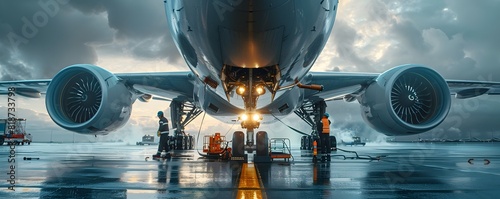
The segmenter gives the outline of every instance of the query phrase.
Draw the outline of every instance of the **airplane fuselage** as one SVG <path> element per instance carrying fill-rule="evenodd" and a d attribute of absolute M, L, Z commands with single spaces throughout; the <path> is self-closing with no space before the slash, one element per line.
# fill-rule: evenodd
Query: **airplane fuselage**
<path fill-rule="evenodd" d="M 208 113 L 215 116 L 231 116 L 245 112 L 260 112 L 264 114 L 283 115 L 289 114 L 302 103 L 303 93 L 301 89 L 292 86 L 287 89 L 281 89 L 301 80 L 311 68 L 329 38 L 335 18 L 339 0 L 213 0 L 168 0 L 165 4 L 170 31 L 179 50 L 189 67 L 197 78 L 193 95 L 199 106 Z"/>

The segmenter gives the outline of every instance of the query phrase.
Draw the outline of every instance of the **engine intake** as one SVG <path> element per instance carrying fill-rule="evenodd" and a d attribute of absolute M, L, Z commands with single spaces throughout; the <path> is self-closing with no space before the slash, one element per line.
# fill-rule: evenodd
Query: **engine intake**
<path fill-rule="evenodd" d="M 46 95 L 46 107 L 50 116 L 55 123 L 63 128 L 80 133 L 97 134 L 106 134 L 122 126 L 129 118 L 131 113 L 132 95 L 121 81 L 109 71 L 94 65 L 73 65 L 65 68 L 58 73 L 52 80 L 48 87 Z"/>
<path fill-rule="evenodd" d="M 421 133 L 430 130 L 440 124 L 446 117 L 449 111 L 451 103 L 450 91 L 446 82 L 442 76 L 432 69 L 423 66 L 413 65 L 403 65 L 391 69 L 381 74 L 373 83 L 369 85 L 364 94 L 361 96 L 362 116 L 374 129 L 387 135 L 407 135 Z"/>

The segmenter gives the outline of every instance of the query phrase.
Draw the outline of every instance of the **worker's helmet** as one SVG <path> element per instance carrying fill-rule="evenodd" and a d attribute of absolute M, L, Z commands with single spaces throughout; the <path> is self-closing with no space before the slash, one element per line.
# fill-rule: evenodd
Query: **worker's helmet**
<path fill-rule="evenodd" d="M 157 116 L 163 116 L 164 115 L 163 111 L 158 111 Z"/>
<path fill-rule="evenodd" d="M 328 118 L 329 116 L 329 114 L 328 113 L 324 113 L 324 116 Z"/>

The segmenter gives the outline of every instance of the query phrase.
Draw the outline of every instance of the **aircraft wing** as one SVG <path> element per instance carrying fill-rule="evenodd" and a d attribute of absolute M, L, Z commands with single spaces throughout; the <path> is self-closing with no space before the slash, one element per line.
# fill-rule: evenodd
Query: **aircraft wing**
<path fill-rule="evenodd" d="M 149 73 L 133 73 L 115 74 L 116 76 L 124 81 L 126 85 L 131 87 L 135 90 L 143 94 L 153 95 L 153 99 L 166 100 L 170 100 L 176 98 L 183 98 L 192 101 L 193 95 L 194 83 L 195 79 L 192 72 L 185 71 L 183 72 L 171 72 Z"/>
<path fill-rule="evenodd" d="M 323 91 L 307 90 L 305 92 L 305 99 L 312 101 L 317 101 L 323 99 L 326 101 L 337 100 L 344 100 L 349 101 L 354 100 L 358 93 L 363 92 L 366 87 L 375 81 L 380 74 L 374 73 L 356 73 L 334 72 L 310 72 L 301 83 L 308 84 L 315 84 L 323 86 Z M 481 95 L 500 95 L 500 82 L 477 81 L 461 80 L 446 80 L 447 83 L 450 89 L 450 94 L 459 99 L 464 99 L 474 97 Z"/>
<path fill-rule="evenodd" d="M 323 85 L 323 91 L 305 90 L 305 98 L 311 101 L 326 100 L 324 101 L 339 100 L 343 99 L 345 95 L 354 94 L 360 92 L 377 78 L 379 74 L 369 73 L 355 73 L 333 72 L 310 72 L 304 79 L 303 83 L 308 84 L 312 84 Z"/>
<path fill-rule="evenodd" d="M 40 98 L 43 93 L 44 95 L 46 91 L 49 84 L 51 80 L 47 79 L 42 79 L 40 80 L 32 80 L 10 81 L 0 81 L 0 95 L 5 95 L 9 93 L 9 88 L 14 87 L 16 90 L 16 94 L 32 98 Z"/>
<path fill-rule="evenodd" d="M 193 93 L 193 82 L 194 80 L 192 72 L 170 72 L 148 73 L 119 73 L 114 75 L 124 82 L 133 94 L 145 94 L 152 95 L 152 99 L 159 100 L 170 100 L 176 98 L 192 99 Z M 16 90 L 15 93 L 22 96 L 33 98 L 38 98 L 45 94 L 51 81 L 50 79 L 43 79 L 39 80 L 4 81 L 0 81 L 0 95 L 5 95 L 9 93 L 9 88 L 14 86 Z"/>

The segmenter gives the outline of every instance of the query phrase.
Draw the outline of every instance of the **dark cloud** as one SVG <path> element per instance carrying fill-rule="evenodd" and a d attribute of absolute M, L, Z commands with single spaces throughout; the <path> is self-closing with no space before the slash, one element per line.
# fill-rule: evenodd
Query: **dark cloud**
<path fill-rule="evenodd" d="M 0 49 L 2 56 L 0 73 L 3 80 L 39 78 L 50 78 L 61 69 L 66 66 L 77 63 L 88 63 L 95 64 L 100 56 L 110 55 L 127 57 L 131 55 L 139 59 L 164 59 L 172 61 L 177 61 L 181 58 L 168 32 L 167 24 L 162 1 L 83 1 L 69 1 L 69 3 L 62 3 L 56 0 L 41 0 L 35 2 L 1 1 L 0 6 Z M 96 50 L 105 53 L 97 55 Z M 16 68 L 20 70 L 12 70 Z"/>
<path fill-rule="evenodd" d="M 11 80 L 22 79 L 27 78 L 31 78 L 30 70 L 31 69 L 26 66 L 17 60 L 16 60 L 11 57 L 12 55 L 9 49 L 0 47 L 0 80 L 6 81 Z"/>
<path fill-rule="evenodd" d="M 94 50 L 87 44 L 98 40 L 103 37 L 99 30 L 104 28 L 103 24 L 96 23 L 95 17 L 85 16 L 56 1 L 37 1 L 43 3 L 20 3 L 13 1 L 3 1 L 3 5 L 0 9 L 2 26 L 4 27 L 0 33 L 1 48 L 7 49 L 10 53 L 10 58 L 11 62 L 2 64 L 2 68 L 15 67 L 13 63 L 21 63 L 26 68 L 31 68 L 29 78 L 49 78 L 62 68 L 73 63 L 94 63 L 97 59 Z M 55 3 L 53 4 L 44 4 L 43 2 Z M 52 5 L 50 6 L 40 6 L 42 5 Z"/>
<path fill-rule="evenodd" d="M 175 46 L 168 30 L 163 1 L 153 1 L 115 0 L 107 1 L 91 0 L 89 1 L 72 1 L 71 5 L 75 8 L 87 14 L 95 14 L 106 13 L 109 27 L 116 30 L 115 38 L 117 41 L 114 46 L 107 46 L 114 50 L 123 48 L 125 52 L 131 52 L 136 58 L 145 59 L 167 59 L 171 61 L 177 61 L 181 58 Z"/>
<path fill-rule="evenodd" d="M 117 35 L 126 39 L 140 39 L 164 35 L 166 30 L 166 17 L 164 13 L 163 5 L 162 1 L 142 1 L 125 0 L 127 1 L 119 0 L 104 1 L 94 0 L 87 1 L 71 1 L 70 4 L 75 8 L 87 14 L 94 14 L 107 13 L 109 27 L 117 30 Z"/>
<path fill-rule="evenodd" d="M 397 65 L 408 63 L 415 63 L 427 65 L 437 70 L 446 78 L 476 80 L 488 78 L 493 81 L 500 81 L 500 61 L 497 56 L 500 51 L 500 27 L 494 25 L 493 21 L 500 18 L 500 13 L 495 10 L 500 9 L 500 1 L 484 1 L 471 3 L 463 0 L 455 1 L 448 0 L 432 1 L 365 1 L 350 1 L 341 1 L 339 8 L 339 15 L 333 30 L 331 46 L 326 47 L 327 51 L 336 51 L 338 56 L 333 58 L 330 67 L 340 66 L 343 71 L 376 72 L 381 72 Z"/>
<path fill-rule="evenodd" d="M 349 26 L 345 21 L 340 21 L 335 23 L 334 27 L 343 31 L 335 31 L 332 35 L 330 39 L 333 39 L 334 47 L 337 52 L 339 57 L 343 57 L 344 59 L 340 61 L 347 62 L 343 64 L 350 65 L 354 67 L 369 67 L 365 64 L 370 61 L 362 56 L 355 52 L 353 47 L 358 36 L 359 36 L 354 28 Z M 339 60 L 333 59 L 330 64 L 332 66 L 336 66 Z M 335 71 L 335 68 L 333 67 Z"/>

